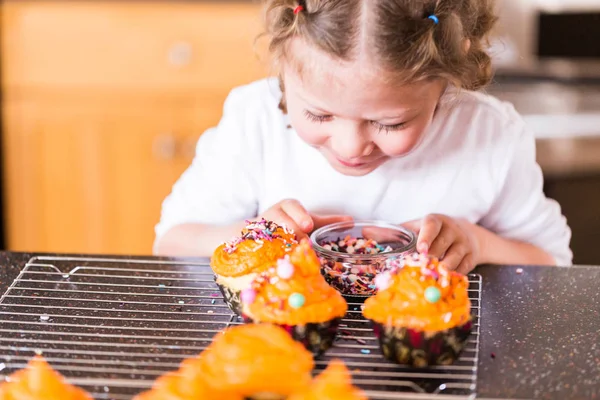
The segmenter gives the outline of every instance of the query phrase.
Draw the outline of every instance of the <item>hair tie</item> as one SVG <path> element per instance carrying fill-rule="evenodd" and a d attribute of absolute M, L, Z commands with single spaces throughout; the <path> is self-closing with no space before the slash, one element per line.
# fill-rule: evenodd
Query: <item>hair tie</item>
<path fill-rule="evenodd" d="M 304 10 L 304 7 L 302 5 L 298 5 L 295 9 L 294 7 L 293 13 L 296 15 L 300 13 L 300 12 Z"/>
<path fill-rule="evenodd" d="M 438 25 L 439 23 L 439 18 L 435 15 L 433 14 L 427 17 L 427 18 L 433 21 L 435 25 Z"/>

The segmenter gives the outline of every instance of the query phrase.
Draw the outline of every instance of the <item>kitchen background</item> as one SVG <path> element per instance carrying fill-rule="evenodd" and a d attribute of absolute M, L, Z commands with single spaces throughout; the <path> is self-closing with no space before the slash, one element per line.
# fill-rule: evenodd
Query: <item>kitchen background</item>
<path fill-rule="evenodd" d="M 223 99 L 233 87 L 267 75 L 270 68 L 259 57 L 263 44 L 253 42 L 261 27 L 257 3 L 250 1 L 189 1 L 154 0 L 106 1 L 6 0 L 1 3 L 2 143 L 2 205 L 0 247 L 15 251 L 60 252 L 111 254 L 150 254 L 161 202 L 193 156 L 195 143 L 203 131 L 219 121 Z M 514 103 L 538 135 L 538 159 L 546 177 L 546 194 L 560 202 L 573 230 L 572 246 L 576 263 L 600 265 L 600 253 L 594 249 L 600 238 L 600 2 L 596 0 L 497 0 L 501 18 L 492 43 L 497 78 L 488 92 Z"/>

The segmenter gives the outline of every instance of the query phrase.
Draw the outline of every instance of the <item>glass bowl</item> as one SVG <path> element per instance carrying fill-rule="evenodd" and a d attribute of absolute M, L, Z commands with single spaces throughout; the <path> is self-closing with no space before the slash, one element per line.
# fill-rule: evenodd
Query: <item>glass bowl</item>
<path fill-rule="evenodd" d="M 351 221 L 328 225 L 314 231 L 311 236 L 311 241 L 314 249 L 321 261 L 323 275 L 329 284 L 344 295 L 355 297 L 368 297 L 376 293 L 374 281 L 375 276 L 386 269 L 387 261 L 415 252 L 417 238 L 415 233 L 400 226 L 378 221 Z"/>

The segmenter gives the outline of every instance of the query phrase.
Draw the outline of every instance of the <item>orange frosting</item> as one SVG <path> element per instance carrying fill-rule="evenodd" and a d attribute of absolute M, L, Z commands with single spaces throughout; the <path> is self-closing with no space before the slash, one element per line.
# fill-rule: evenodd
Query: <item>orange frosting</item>
<path fill-rule="evenodd" d="M 429 259 L 423 256 L 413 256 L 402 260 L 398 268 L 392 271 L 386 284 L 387 288 L 378 291 L 376 295 L 366 300 L 364 304 L 363 314 L 366 318 L 385 325 L 410 328 L 421 331 L 441 331 L 462 325 L 470 320 L 471 303 L 468 294 L 468 279 L 461 274 L 448 270 L 440 264 L 437 259 Z M 439 291 L 440 297 L 438 301 L 432 302 L 427 299 L 426 292 L 427 288 L 435 288 Z"/>
<path fill-rule="evenodd" d="M 311 382 L 311 371 L 314 366 L 312 354 L 305 349 L 303 345 L 293 340 L 285 330 L 276 326 L 268 324 L 248 324 L 227 329 L 224 333 L 218 334 L 208 348 L 203 352 L 195 363 L 196 373 L 201 376 L 215 388 L 226 389 L 245 397 L 261 393 L 270 393 L 282 396 L 287 396 L 305 388 Z"/>
<path fill-rule="evenodd" d="M 208 400 L 243 400 L 243 396 L 236 393 L 225 388 L 219 388 L 211 387 L 199 372 L 199 359 L 188 359 L 183 361 L 179 370 L 174 373 L 169 373 L 158 378 L 154 384 L 152 389 L 135 397 L 134 400 L 195 400 L 199 399 Z"/>
<path fill-rule="evenodd" d="M 327 284 L 320 272 L 321 265 L 316 254 L 307 240 L 303 240 L 301 244 L 295 248 L 289 257 L 278 261 L 278 265 L 269 269 L 254 279 L 251 288 L 255 296 L 254 300 L 250 303 L 244 303 L 243 312 L 255 321 L 274 323 L 284 325 L 299 325 L 309 323 L 320 323 L 344 316 L 347 310 L 347 304 L 340 293 Z M 282 277 L 279 269 L 282 264 L 293 270 L 291 277 Z M 300 307 L 294 306 L 293 297 L 303 299 L 303 303 Z"/>
<path fill-rule="evenodd" d="M 40 356 L 35 356 L 28 364 L 27 368 L 19 371 L 10 376 L 9 381 L 0 385 L 0 400 L 47 400 L 51 399 L 70 400 L 92 400 L 92 397 L 82 389 L 69 384 L 65 380 L 62 375 L 52 369 L 48 363 Z"/>
<path fill-rule="evenodd" d="M 338 360 L 333 360 L 321 374 L 313 380 L 313 382 L 308 389 L 297 393 L 288 398 L 288 400 L 367 400 L 366 395 L 359 389 L 353 386 L 351 376 L 348 370 L 342 361 Z"/>
<path fill-rule="evenodd" d="M 263 219 L 263 220 L 249 223 L 242 231 L 241 236 L 219 246 L 214 252 L 211 258 L 211 267 L 216 274 L 231 277 L 236 277 L 255 272 L 261 272 L 273 265 L 276 260 L 283 257 L 293 249 L 297 243 L 295 233 L 285 227 Z"/>

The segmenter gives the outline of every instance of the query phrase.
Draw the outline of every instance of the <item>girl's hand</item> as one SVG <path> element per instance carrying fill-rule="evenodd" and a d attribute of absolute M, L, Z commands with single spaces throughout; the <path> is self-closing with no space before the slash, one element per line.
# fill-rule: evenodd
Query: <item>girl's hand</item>
<path fill-rule="evenodd" d="M 305 238 L 312 231 L 328 224 L 345 221 L 352 221 L 352 216 L 336 215 L 319 216 L 315 214 L 309 213 L 298 200 L 288 199 L 279 202 L 267 210 L 261 217 L 275 222 L 279 224 L 283 224 L 294 231 L 299 238 Z"/>
<path fill-rule="evenodd" d="M 431 214 L 420 220 L 408 222 L 402 225 L 414 231 L 418 234 L 417 245 L 417 249 L 420 253 L 430 255 L 439 258 L 441 262 L 448 268 L 463 274 L 469 273 L 476 265 L 478 261 L 481 247 L 476 233 L 475 225 L 465 220 L 455 219 L 445 215 L 435 214 Z"/>

